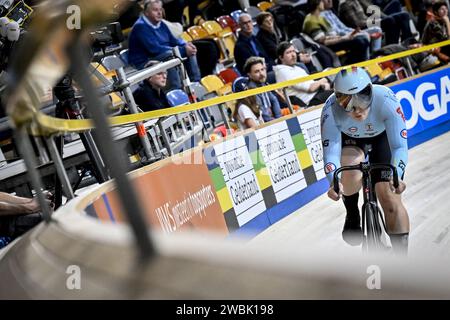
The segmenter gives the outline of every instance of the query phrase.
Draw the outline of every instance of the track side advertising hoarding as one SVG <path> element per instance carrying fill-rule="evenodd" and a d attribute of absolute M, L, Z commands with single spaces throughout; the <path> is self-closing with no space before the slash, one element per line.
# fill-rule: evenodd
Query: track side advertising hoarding
<path fill-rule="evenodd" d="M 221 199 L 222 206 L 227 224 L 231 231 L 240 227 L 266 210 L 265 203 L 263 197 L 246 144 L 245 140 L 243 136 L 237 136 L 237 137 L 209 147 L 204 150 L 205 159 L 212 179 L 216 187 L 216 191 Z"/>
<path fill-rule="evenodd" d="M 390 87 L 396 95 L 400 102 L 405 119 L 408 132 L 408 137 L 412 137 L 417 134 L 439 125 L 450 120 L 450 116 L 448 109 L 450 98 L 450 66 L 435 72 L 421 75 L 416 78 L 394 85 Z"/>
<path fill-rule="evenodd" d="M 202 150 L 198 148 L 190 151 L 179 157 L 176 162 L 166 164 L 157 169 L 146 173 L 133 179 L 133 185 L 138 195 L 139 200 L 146 215 L 147 221 L 151 226 L 160 228 L 167 233 L 188 229 L 205 230 L 228 234 L 228 230 L 217 196 L 202 155 Z M 114 190 L 105 194 L 93 203 L 93 207 L 99 219 L 120 222 L 124 220 L 117 194 Z"/>
<path fill-rule="evenodd" d="M 254 132 L 264 161 L 268 169 L 267 172 L 269 175 L 273 189 L 277 202 L 283 201 L 306 187 L 306 182 L 296 152 L 287 124 L 283 121 L 264 128 L 259 129 Z"/>

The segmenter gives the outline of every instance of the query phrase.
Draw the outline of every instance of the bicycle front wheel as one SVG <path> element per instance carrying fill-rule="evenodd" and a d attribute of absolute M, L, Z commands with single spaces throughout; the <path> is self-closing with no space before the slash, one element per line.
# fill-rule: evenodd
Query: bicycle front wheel
<path fill-rule="evenodd" d="M 381 236 L 382 232 L 378 216 L 378 208 L 376 204 L 372 202 L 365 204 L 364 208 L 363 208 L 365 216 L 365 247 L 368 252 L 377 252 L 384 247 L 381 240 Z"/>

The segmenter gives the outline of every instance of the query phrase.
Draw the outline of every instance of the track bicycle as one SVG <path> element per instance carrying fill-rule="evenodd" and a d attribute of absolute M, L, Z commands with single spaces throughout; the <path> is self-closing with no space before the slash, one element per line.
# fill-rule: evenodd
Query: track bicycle
<path fill-rule="evenodd" d="M 339 167 L 334 173 L 333 182 L 334 191 L 339 195 L 339 174 L 344 171 L 354 170 L 358 170 L 362 172 L 362 184 L 363 194 L 362 217 L 363 239 L 362 251 L 372 252 L 376 252 L 386 248 L 381 240 L 382 226 L 387 234 L 386 225 L 384 219 L 383 214 L 378 205 L 375 189 L 371 182 L 371 172 L 375 169 L 387 169 L 392 171 L 393 175 L 393 183 L 395 188 L 398 188 L 399 184 L 397 170 L 392 164 L 372 164 L 366 161 L 356 165 Z"/>

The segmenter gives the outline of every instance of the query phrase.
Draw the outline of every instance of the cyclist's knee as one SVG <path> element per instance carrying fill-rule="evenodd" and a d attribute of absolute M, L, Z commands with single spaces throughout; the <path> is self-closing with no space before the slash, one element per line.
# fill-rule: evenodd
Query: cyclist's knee
<path fill-rule="evenodd" d="M 347 175 L 345 175 L 343 173 L 342 177 L 341 182 L 343 186 L 343 191 L 344 195 L 351 195 L 359 191 L 361 187 L 361 176 L 354 176 L 350 177 Z"/>
<path fill-rule="evenodd" d="M 388 182 L 380 182 L 375 185 L 376 193 L 382 207 L 386 215 L 391 215 L 395 214 L 400 211 L 404 207 L 401 200 L 401 196 L 394 193 L 391 190 Z"/>
<path fill-rule="evenodd" d="M 360 148 L 356 147 L 347 146 L 342 149 L 341 158 L 341 165 L 344 166 L 359 164 L 360 162 L 364 161 L 364 153 Z"/>
<path fill-rule="evenodd" d="M 343 171 L 341 178 L 341 182 L 343 185 L 344 191 L 343 189 L 344 195 L 351 195 L 359 191 L 361 187 L 361 180 L 362 176 L 361 172 L 357 171 Z M 341 158 L 341 165 L 344 166 L 359 164 L 360 162 L 364 161 L 364 154 L 362 150 L 357 147 L 347 146 L 342 149 Z"/>

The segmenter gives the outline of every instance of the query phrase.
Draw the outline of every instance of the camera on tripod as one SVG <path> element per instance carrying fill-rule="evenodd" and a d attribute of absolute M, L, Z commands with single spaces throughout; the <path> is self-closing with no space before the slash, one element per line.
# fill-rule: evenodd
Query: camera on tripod
<path fill-rule="evenodd" d="M 119 50 L 123 48 L 121 43 L 125 40 L 124 39 L 121 26 L 119 22 L 114 22 L 100 28 L 90 33 L 92 40 L 93 40 L 92 47 L 95 62 L 106 56 L 110 55 Z"/>

